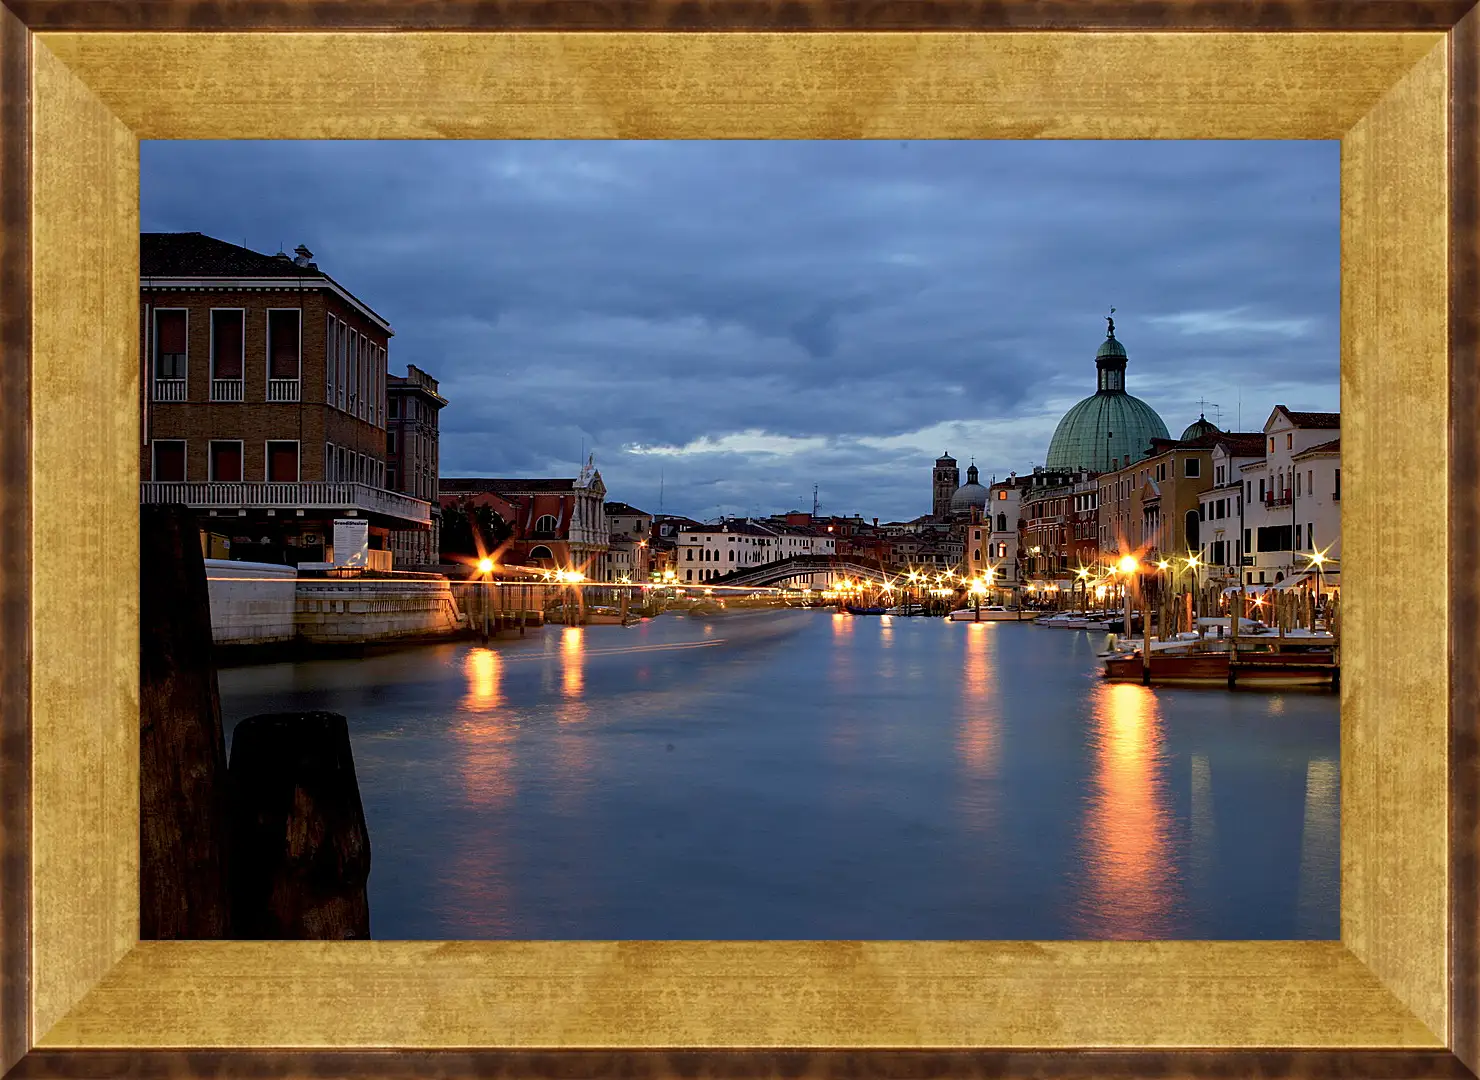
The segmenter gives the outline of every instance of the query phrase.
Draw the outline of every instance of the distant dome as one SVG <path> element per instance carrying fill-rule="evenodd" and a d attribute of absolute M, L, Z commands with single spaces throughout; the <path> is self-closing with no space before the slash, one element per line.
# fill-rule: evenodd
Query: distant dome
<path fill-rule="evenodd" d="M 952 511 L 965 511 L 974 507 L 985 508 L 990 495 L 988 489 L 979 483 L 970 482 L 957 489 L 951 498 L 950 507 Z"/>
<path fill-rule="evenodd" d="M 1164 422 L 1149 404 L 1125 392 L 1126 349 L 1114 336 L 1112 321 L 1105 340 L 1097 350 L 1098 388 L 1095 394 L 1082 400 L 1069 409 L 1058 424 L 1049 447 L 1044 467 L 1050 471 L 1108 471 L 1144 457 L 1153 438 L 1167 439 L 1168 432 Z"/>
<path fill-rule="evenodd" d="M 1194 439 L 1207 435 L 1220 433 L 1220 429 L 1212 423 L 1207 421 L 1204 415 L 1200 415 L 1199 419 L 1185 429 L 1180 437 L 1182 441 Z"/>

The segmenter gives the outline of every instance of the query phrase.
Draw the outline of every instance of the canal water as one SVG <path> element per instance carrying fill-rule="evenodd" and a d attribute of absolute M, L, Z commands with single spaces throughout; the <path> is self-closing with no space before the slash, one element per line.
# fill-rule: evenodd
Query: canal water
<path fill-rule="evenodd" d="M 1339 702 L 1332 693 L 1164 689 L 1102 682 L 1094 658 L 1106 635 L 1012 624 L 789 611 L 701 618 L 668 615 L 630 627 L 547 628 L 488 648 L 462 642 L 365 658 L 224 669 L 219 676 L 227 728 L 255 712 L 323 708 L 346 714 L 372 842 L 370 909 L 376 939 L 1330 939 L 1339 936 Z"/>

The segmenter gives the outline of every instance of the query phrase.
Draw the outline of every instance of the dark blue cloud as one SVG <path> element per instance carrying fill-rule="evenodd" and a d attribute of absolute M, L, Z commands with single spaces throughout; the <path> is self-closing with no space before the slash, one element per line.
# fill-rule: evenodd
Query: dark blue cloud
<path fill-rule="evenodd" d="M 392 367 L 412 362 L 438 376 L 452 405 L 444 412 L 442 459 L 446 474 L 572 474 L 583 445 L 593 450 L 614 497 L 655 508 L 661 480 L 665 508 L 707 516 L 808 506 L 816 482 L 825 510 L 894 519 L 928 510 L 930 461 L 945 448 L 996 476 L 1040 462 L 1059 412 L 1094 387 L 1093 358 L 1110 305 L 1130 355 L 1129 389 L 1157 407 L 1174 433 L 1197 415 L 1199 399 L 1215 402 L 1224 425 L 1258 426 L 1273 405 L 1338 407 L 1339 151 L 1337 143 L 791 142 L 256 143 L 146 143 L 142 149 L 143 228 L 200 231 L 268 252 L 306 242 L 322 266 L 393 322 Z"/>

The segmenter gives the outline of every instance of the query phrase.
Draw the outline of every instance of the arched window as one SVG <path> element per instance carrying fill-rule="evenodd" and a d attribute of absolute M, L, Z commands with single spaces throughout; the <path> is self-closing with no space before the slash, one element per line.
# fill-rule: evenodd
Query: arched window
<path fill-rule="evenodd" d="M 1007 520 L 1004 513 L 999 513 L 997 516 L 997 531 L 1002 532 L 1007 531 Z"/>
<path fill-rule="evenodd" d="M 729 561 L 735 561 L 735 553 L 734 549 L 730 549 L 729 554 Z"/>
<path fill-rule="evenodd" d="M 553 561 L 553 555 L 550 549 L 542 544 L 533 548 L 529 554 L 529 559 L 532 561 L 542 560 Z"/>
<path fill-rule="evenodd" d="M 980 549 L 974 549 L 973 558 L 976 561 L 980 561 L 981 557 L 981 553 Z"/>
<path fill-rule="evenodd" d="M 693 561 L 693 556 L 694 548 L 688 548 L 686 553 L 686 557 L 687 561 Z"/>
<path fill-rule="evenodd" d="M 557 529 L 557 519 L 552 515 L 547 514 L 539 517 L 536 521 L 534 527 L 535 534 L 554 533 Z"/>
<path fill-rule="evenodd" d="M 1198 550 L 1200 546 L 1199 529 L 1200 519 L 1197 510 L 1188 510 L 1185 517 L 1186 545 L 1191 550 Z"/>

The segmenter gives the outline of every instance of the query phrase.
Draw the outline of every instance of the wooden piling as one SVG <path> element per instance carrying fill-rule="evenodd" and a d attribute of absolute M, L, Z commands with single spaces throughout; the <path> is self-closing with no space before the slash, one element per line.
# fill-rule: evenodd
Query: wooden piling
<path fill-rule="evenodd" d="M 197 518 L 183 506 L 141 506 L 140 593 L 140 939 L 220 939 L 231 933 L 229 808 L 230 789 L 212 639 L 208 589 Z"/>
<path fill-rule="evenodd" d="M 1145 600 L 1146 585 L 1143 579 L 1138 585 L 1137 591 L 1141 600 L 1140 604 L 1143 624 L 1142 676 L 1144 685 L 1150 685 L 1150 665 L 1149 661 L 1151 649 L 1151 622 L 1149 606 Z"/>
<path fill-rule="evenodd" d="M 234 730 L 229 764 L 234 792 L 232 867 L 234 937 L 261 940 L 366 939 L 370 934 L 366 884 L 370 869 L 369 835 L 356 779 L 346 720 L 342 715 L 322 711 L 258 715 L 242 721 Z"/>

